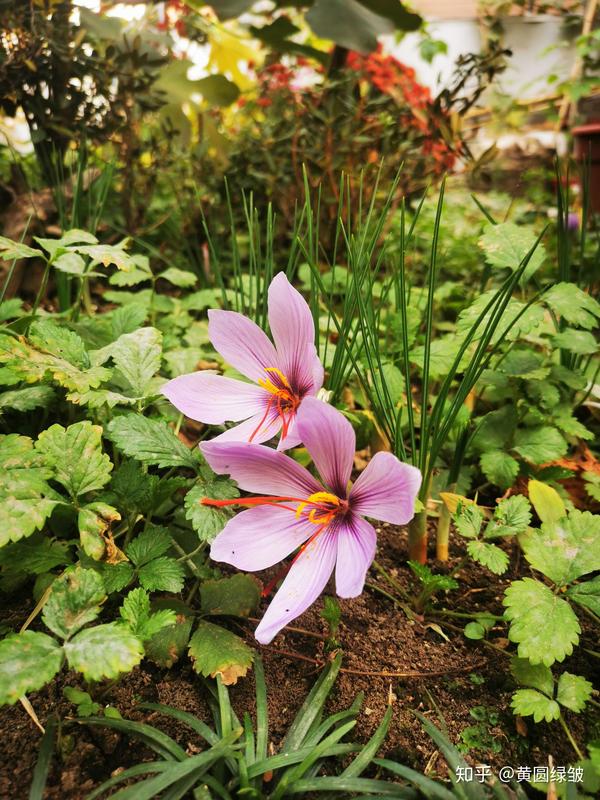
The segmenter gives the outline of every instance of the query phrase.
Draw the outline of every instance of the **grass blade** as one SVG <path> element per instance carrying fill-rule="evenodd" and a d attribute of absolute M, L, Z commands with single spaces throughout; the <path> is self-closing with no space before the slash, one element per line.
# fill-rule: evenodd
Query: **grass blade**
<path fill-rule="evenodd" d="M 341 777 L 359 777 L 372 761 L 384 740 L 388 732 L 393 713 L 393 709 L 389 705 L 378 728 L 369 741 L 348 767 L 341 773 Z"/>
<path fill-rule="evenodd" d="M 36 763 L 33 773 L 33 777 L 29 793 L 29 800 L 42 800 L 51 763 L 55 745 L 57 723 L 56 718 L 51 717 L 46 724 L 45 732 L 41 740 L 38 757 Z"/>

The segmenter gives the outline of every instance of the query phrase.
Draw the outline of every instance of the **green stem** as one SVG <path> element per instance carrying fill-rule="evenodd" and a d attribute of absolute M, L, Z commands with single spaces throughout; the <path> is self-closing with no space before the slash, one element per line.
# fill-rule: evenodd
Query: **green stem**
<path fill-rule="evenodd" d="M 569 741 L 577 755 L 579 760 L 583 762 L 584 758 L 585 758 L 571 732 L 564 719 L 562 714 L 558 719 Z"/>
<path fill-rule="evenodd" d="M 487 612 L 470 613 L 462 612 L 456 612 L 450 611 L 446 609 L 440 609 L 436 613 L 458 618 L 465 619 L 475 619 L 479 617 L 484 616 L 494 619 L 498 621 L 505 621 L 505 618 L 502 616 L 494 615 Z"/>
<path fill-rule="evenodd" d="M 408 594 L 404 588 L 400 585 L 396 579 L 391 576 L 388 572 L 379 562 L 375 560 L 372 565 L 377 572 L 405 599 L 408 599 Z"/>

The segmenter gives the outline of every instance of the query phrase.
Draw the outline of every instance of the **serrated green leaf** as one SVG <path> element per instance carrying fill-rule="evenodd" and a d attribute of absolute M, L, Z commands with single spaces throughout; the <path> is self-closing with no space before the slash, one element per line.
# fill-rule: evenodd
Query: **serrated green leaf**
<path fill-rule="evenodd" d="M 522 495 L 513 495 L 501 500 L 495 509 L 494 516 L 486 528 L 484 535 L 485 539 L 519 535 L 526 531 L 531 521 L 531 506 L 527 498 Z"/>
<path fill-rule="evenodd" d="M 500 409 L 490 412 L 480 419 L 479 423 L 473 438 L 473 446 L 479 452 L 493 451 L 506 449 L 506 445 L 512 437 L 516 428 L 517 420 L 515 409 L 512 405 L 508 405 Z"/>
<path fill-rule="evenodd" d="M 13 704 L 25 694 L 40 689 L 54 677 L 60 669 L 63 661 L 63 648 L 53 639 L 44 633 L 27 630 L 19 634 L 9 636 L 0 642 L 0 704 Z"/>
<path fill-rule="evenodd" d="M 110 372 L 102 367 L 93 367 L 89 369 L 81 369 L 62 357 L 56 356 L 36 347 L 22 339 L 18 339 L 4 335 L 0 335 L 0 363 L 6 364 L 19 379 L 29 383 L 41 382 L 50 377 L 61 386 L 73 392 L 85 392 L 92 388 L 96 388 L 104 381 L 110 377 Z"/>
<path fill-rule="evenodd" d="M 144 463 L 164 467 L 185 467 L 195 469 L 198 465 L 198 455 L 186 447 L 167 424 L 163 421 L 145 417 L 140 414 L 134 414 L 130 413 L 114 418 L 107 427 L 107 435 L 125 454 Z"/>
<path fill-rule="evenodd" d="M 497 368 L 503 373 L 511 377 L 517 377 L 522 379 L 537 380 L 542 380 L 548 376 L 551 367 L 544 367 L 544 357 L 532 349 L 520 348 L 513 348 L 502 360 Z"/>
<path fill-rule="evenodd" d="M 34 249 L 22 243 L 13 241 L 3 236 L 0 236 L 0 258 L 6 260 L 37 257 L 44 258 L 43 254 L 40 250 Z"/>
<path fill-rule="evenodd" d="M 164 591 L 174 593 L 180 592 L 183 587 L 185 572 L 183 565 L 179 562 L 172 558 L 162 556 L 151 561 L 140 568 L 138 573 L 138 577 L 141 585 L 149 591 Z"/>
<path fill-rule="evenodd" d="M 600 616 L 600 575 L 589 581 L 571 586 L 567 592 L 568 597 L 580 605 L 593 611 L 596 615 Z"/>
<path fill-rule="evenodd" d="M 519 689 L 514 693 L 511 704 L 514 714 L 521 716 L 532 716 L 537 724 L 543 720 L 550 722 L 560 717 L 560 709 L 557 703 L 543 694 L 533 689 Z"/>
<path fill-rule="evenodd" d="M 162 333 L 155 328 L 145 327 L 131 333 L 124 334 L 109 348 L 111 356 L 120 373 L 129 385 L 131 391 L 135 397 L 145 397 L 149 392 L 151 387 L 152 379 L 160 368 L 162 349 Z"/>
<path fill-rule="evenodd" d="M 156 277 L 167 281 L 177 287 L 182 288 L 189 288 L 195 285 L 198 279 L 196 275 L 189 271 L 180 269 L 173 267 L 168 268 Z"/>
<path fill-rule="evenodd" d="M 100 502 L 96 502 L 87 505 L 80 509 L 78 515 L 78 525 L 82 549 L 87 555 L 96 560 L 100 560 L 104 557 L 107 547 L 107 536 L 113 523 L 121 519 L 119 512 L 113 506 Z M 111 560 L 116 560 L 113 552 Z M 111 547 L 116 550 L 114 543 Z"/>
<path fill-rule="evenodd" d="M 514 341 L 530 333 L 539 327 L 544 321 L 544 310 L 537 304 L 533 304 L 524 312 L 525 304 L 511 298 L 492 336 L 492 343 L 496 344 L 503 339 Z M 469 332 L 475 324 L 477 320 L 496 293 L 495 290 L 490 290 L 478 296 L 472 304 L 460 312 L 457 322 L 457 333 L 461 335 Z M 476 339 L 482 335 L 494 310 L 489 310 L 477 327 Z M 519 320 L 515 321 L 520 314 Z"/>
<path fill-rule="evenodd" d="M 447 375 L 458 353 L 463 341 L 463 337 L 453 336 L 436 339 L 431 343 L 430 351 L 429 372 L 430 376 L 436 379 Z M 425 350 L 423 346 L 412 348 L 409 359 L 422 370 L 424 362 Z M 398 374 L 397 379 L 399 391 L 395 395 L 401 397 L 405 387 L 404 378 L 401 372 L 397 370 Z M 459 365 L 459 371 L 463 369 L 469 360 L 468 350 L 463 356 Z"/>
<path fill-rule="evenodd" d="M 101 610 L 101 605 L 106 598 L 105 588 L 100 576 L 96 571 L 76 566 L 66 570 L 61 577 L 53 582 L 50 595 L 44 606 L 43 613 L 43 620 L 49 629 L 62 638 L 68 638 L 77 632 L 85 625 L 97 618 Z"/>
<path fill-rule="evenodd" d="M 132 565 L 126 562 L 122 562 L 117 564 L 111 564 L 96 562 L 93 564 L 101 576 L 108 596 L 127 587 L 132 581 L 134 577 L 134 571 Z"/>
<path fill-rule="evenodd" d="M 9 410 L 23 412 L 29 411 L 39 408 L 46 408 L 53 401 L 55 394 L 52 388 L 48 386 L 34 386 L 7 391 L 0 394 L 0 414 L 5 411 Z"/>
<path fill-rule="evenodd" d="M 486 223 L 483 234 L 478 243 L 480 248 L 484 251 L 486 260 L 491 266 L 506 268 L 516 271 L 535 245 L 538 237 L 530 228 L 510 222 L 504 222 L 497 224 Z M 522 280 L 528 280 L 540 267 L 546 256 L 543 244 L 538 243 L 525 269 Z"/>
<path fill-rule="evenodd" d="M 115 245 L 100 244 L 82 245 L 73 245 L 72 249 L 90 258 L 92 262 L 108 266 L 114 265 L 120 270 L 127 272 L 132 270 L 139 266 L 139 262 L 140 256 L 133 256 L 126 252 L 125 248 L 128 243 L 128 238 Z"/>
<path fill-rule="evenodd" d="M 77 706 L 77 717 L 86 717 L 98 714 L 101 708 L 100 704 L 93 701 L 89 693 L 69 686 L 63 688 L 63 694 L 67 700 Z"/>
<path fill-rule="evenodd" d="M 109 456 L 102 452 L 102 428 L 86 420 L 70 425 L 67 430 L 56 423 L 41 433 L 36 444 L 36 450 L 43 455 L 47 463 L 53 470 L 53 476 L 74 498 L 101 488 L 109 481 L 112 468 Z"/>
<path fill-rule="evenodd" d="M 244 677 L 253 661 L 254 653 L 240 637 L 217 625 L 205 621 L 201 621 L 191 639 L 189 647 L 189 654 L 192 659 L 195 671 L 206 677 L 215 677 L 219 675 L 224 685 L 234 685 L 240 677 Z"/>
<path fill-rule="evenodd" d="M 84 259 L 78 254 L 71 252 L 64 252 L 55 259 L 53 259 L 52 265 L 55 269 L 68 274 L 81 276 L 84 275 L 86 265 Z"/>
<path fill-rule="evenodd" d="M 533 568 L 543 573 L 558 586 L 566 585 L 581 576 L 600 569 L 600 516 L 575 510 L 567 516 L 554 522 L 544 522 L 539 530 L 532 531 L 522 539 L 521 544 L 526 558 Z"/>
<path fill-rule="evenodd" d="M 573 283 L 561 282 L 552 287 L 544 296 L 544 302 L 560 317 L 572 325 L 590 330 L 594 328 L 600 315 L 600 305 L 596 300 Z"/>
<path fill-rule="evenodd" d="M 60 565 L 70 563 L 69 548 L 65 542 L 53 541 L 42 536 L 34 536 L 28 539 L 0 548 L 0 563 L 4 568 L 22 572 L 32 575 L 38 575 L 51 570 Z"/>
<path fill-rule="evenodd" d="M 554 347 L 564 349 L 577 354 L 586 355 L 592 355 L 598 352 L 598 344 L 593 334 L 588 331 L 583 331 L 571 328 L 566 329 L 554 335 L 551 340 Z"/>
<path fill-rule="evenodd" d="M 173 599 L 157 600 L 152 607 L 158 613 L 165 611 L 173 611 L 176 616 L 174 624 L 164 628 L 153 636 L 146 644 L 146 654 L 149 659 L 160 666 L 169 668 L 180 658 L 188 644 L 194 619 L 193 612 L 181 602 Z"/>
<path fill-rule="evenodd" d="M 160 526 L 150 526 L 144 531 L 143 531 L 126 546 L 125 551 L 127 555 L 136 566 L 140 567 L 157 558 L 166 554 L 172 545 L 172 539 L 167 528 Z"/>
<path fill-rule="evenodd" d="M 229 615 L 246 617 L 258 607 L 261 595 L 261 586 L 258 580 L 253 576 L 240 573 L 231 577 L 217 580 L 208 580 L 203 582 L 200 589 L 201 608 L 203 613 L 210 615 Z"/>
<path fill-rule="evenodd" d="M 469 539 L 478 538 L 484 518 L 484 514 L 476 505 L 470 504 L 464 504 L 460 503 L 453 517 L 453 520 L 458 533 L 462 536 Z"/>
<path fill-rule="evenodd" d="M 231 479 L 216 477 L 200 481 L 186 494 L 185 502 L 186 517 L 191 523 L 201 541 L 211 542 L 215 537 L 225 526 L 231 517 L 233 512 L 229 509 L 221 509 L 202 505 L 201 500 L 207 497 L 215 499 L 233 499 L 239 496 L 239 491 Z"/>
<path fill-rule="evenodd" d="M 541 464 L 561 458 L 567 453 L 567 444 L 565 440 L 556 428 L 542 425 L 537 427 L 529 428 L 521 428 L 517 430 L 514 440 L 514 450 L 524 459 L 534 464 Z"/>
<path fill-rule="evenodd" d="M 134 634 L 142 641 L 150 640 L 165 627 L 172 626 L 176 623 L 176 613 L 170 609 L 165 609 L 155 612 L 151 612 L 149 594 L 142 588 L 137 588 L 128 593 L 120 610 L 120 616 L 128 625 Z"/>
<path fill-rule="evenodd" d="M 539 518 L 543 522 L 550 522 L 557 521 L 566 516 L 567 512 L 563 500 L 554 488 L 536 480 L 530 480 L 528 483 L 528 492 L 530 500 Z"/>
<path fill-rule="evenodd" d="M 473 540 L 467 543 L 467 551 L 473 559 L 487 568 L 493 573 L 499 575 L 504 573 L 508 567 L 509 561 L 508 555 L 496 545 L 490 543 Z"/>
<path fill-rule="evenodd" d="M 506 607 L 505 617 L 511 621 L 509 640 L 518 643 L 518 655 L 529 660 L 534 664 L 544 664 L 549 667 L 554 661 L 561 661 L 573 652 L 573 646 L 578 643 L 581 629 L 576 616 L 567 601 L 553 594 L 550 588 L 541 583 L 530 578 L 525 578 L 514 582 L 506 589 L 503 603 Z"/>
<path fill-rule="evenodd" d="M 67 361 L 71 364 L 81 369 L 86 369 L 90 367 L 90 360 L 84 342 L 77 334 L 65 327 L 60 326 L 49 320 L 35 320 L 30 327 L 29 338 L 30 343 L 37 348 Z"/>
<path fill-rule="evenodd" d="M 595 438 L 594 433 L 587 428 L 574 416 L 571 408 L 562 406 L 553 410 L 552 420 L 559 430 L 568 436 L 591 441 Z"/>
<path fill-rule="evenodd" d="M 575 675 L 568 672 L 563 672 L 558 681 L 556 698 L 559 704 L 576 713 L 580 713 L 584 708 L 593 693 L 593 684 L 581 676 Z"/>
<path fill-rule="evenodd" d="M 31 536 L 35 530 L 42 528 L 47 518 L 53 510 L 60 498 L 47 483 L 45 479 L 51 473 L 42 464 L 39 454 L 34 451 L 32 439 L 14 434 L 0 436 L 0 466 L 3 476 L 0 486 L 0 546 Z"/>
<path fill-rule="evenodd" d="M 500 450 L 491 450 L 482 454 L 480 461 L 481 468 L 487 479 L 492 483 L 502 489 L 507 489 L 512 487 L 519 471 L 519 465 L 516 459 L 505 452 Z"/>
<path fill-rule="evenodd" d="M 552 699 L 554 693 L 554 680 L 551 671 L 548 666 L 541 664 L 534 665 L 526 659 L 516 657 L 511 658 L 511 671 L 516 681 L 523 686 L 536 689 Z"/>
<path fill-rule="evenodd" d="M 142 643 L 125 625 L 114 622 L 93 627 L 82 631 L 64 645 L 68 663 L 70 668 L 82 673 L 86 680 L 116 679 L 122 672 L 128 672 L 140 663 L 144 653 Z"/>

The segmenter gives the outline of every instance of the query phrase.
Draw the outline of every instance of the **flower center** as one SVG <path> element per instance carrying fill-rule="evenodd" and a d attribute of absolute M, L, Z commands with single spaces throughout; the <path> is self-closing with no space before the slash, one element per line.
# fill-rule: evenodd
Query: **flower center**
<path fill-rule="evenodd" d="M 267 391 L 270 395 L 265 412 L 259 424 L 249 438 L 249 443 L 253 440 L 262 428 L 272 409 L 275 408 L 282 422 L 282 436 L 286 438 L 291 421 L 301 401 L 301 397 L 293 390 L 288 380 L 280 369 L 273 367 L 266 367 L 264 372 L 272 374 L 264 379 L 258 379 L 258 384 Z"/>

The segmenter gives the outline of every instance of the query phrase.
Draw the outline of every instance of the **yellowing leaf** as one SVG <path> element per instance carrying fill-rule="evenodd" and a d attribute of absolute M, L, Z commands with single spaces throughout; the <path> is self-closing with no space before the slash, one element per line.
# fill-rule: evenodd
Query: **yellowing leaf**
<path fill-rule="evenodd" d="M 566 516 L 567 512 L 563 500 L 555 489 L 537 480 L 530 480 L 528 484 L 528 490 L 529 498 L 538 516 L 542 522 L 554 522 Z"/>

